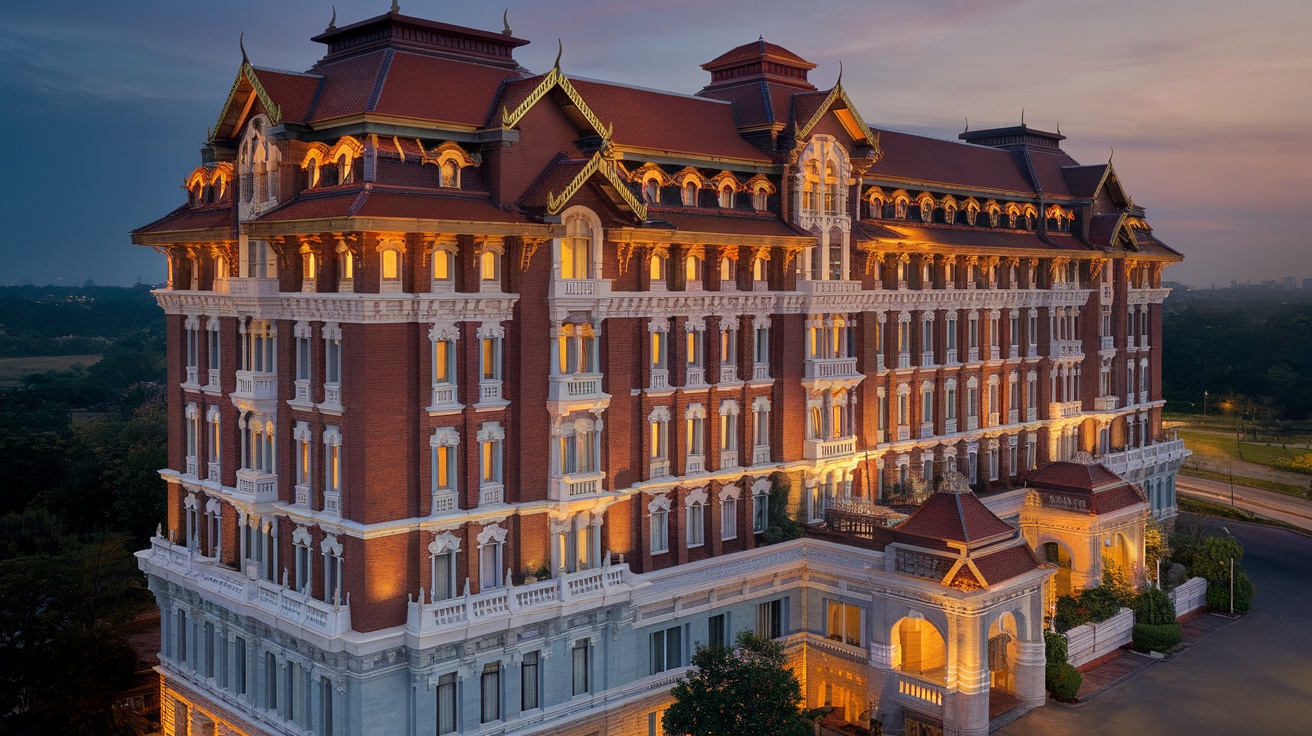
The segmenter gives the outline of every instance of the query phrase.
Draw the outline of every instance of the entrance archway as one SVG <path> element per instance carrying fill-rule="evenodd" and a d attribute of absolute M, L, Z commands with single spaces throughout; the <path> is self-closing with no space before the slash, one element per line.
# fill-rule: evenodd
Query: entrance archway
<path fill-rule="evenodd" d="M 987 661 L 990 674 L 990 688 L 994 691 L 999 691 L 1014 695 L 1016 691 L 1016 666 L 1018 654 L 1019 631 L 1015 617 L 1011 612 L 1005 612 L 990 625 L 988 638 Z"/>
<path fill-rule="evenodd" d="M 936 683 L 946 684 L 946 647 L 944 639 L 936 627 L 924 618 L 907 617 L 900 620 L 893 628 L 893 640 L 897 645 L 896 669 Z"/>

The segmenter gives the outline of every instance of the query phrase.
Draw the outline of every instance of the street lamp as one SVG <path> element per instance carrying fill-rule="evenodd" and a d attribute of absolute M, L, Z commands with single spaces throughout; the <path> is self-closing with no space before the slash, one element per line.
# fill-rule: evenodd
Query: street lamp
<path fill-rule="evenodd" d="M 1229 573 L 1230 577 L 1229 586 L 1229 604 L 1230 616 L 1234 617 L 1234 559 L 1232 555 L 1229 561 Z M 1233 534 L 1229 532 L 1228 528 L 1223 525 L 1222 529 L 1230 538 L 1235 538 Z"/>
<path fill-rule="evenodd" d="M 1207 400 L 1209 395 L 1208 391 L 1204 390 L 1203 413 L 1203 417 L 1205 421 L 1207 409 Z"/>

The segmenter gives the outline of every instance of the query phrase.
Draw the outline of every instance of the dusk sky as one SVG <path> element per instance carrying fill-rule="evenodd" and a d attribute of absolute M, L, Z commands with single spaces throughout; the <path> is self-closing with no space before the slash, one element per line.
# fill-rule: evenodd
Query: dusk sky
<path fill-rule="evenodd" d="M 821 90 L 831 86 L 843 62 L 843 82 L 869 125 L 955 138 L 968 118 L 973 129 L 1017 124 L 1023 107 L 1028 125 L 1065 134 L 1064 148 L 1082 163 L 1104 162 L 1114 147 L 1114 165 L 1135 201 L 1146 209 L 1157 236 L 1187 256 L 1164 277 L 1198 286 L 1312 274 L 1312 128 L 1312 3 L 1307 0 L 1108 0 L 1100 3 L 1026 0 L 817 1 L 680 0 L 474 3 L 411 0 L 400 2 L 403 14 L 498 31 L 505 4 L 515 35 L 533 42 L 516 53 L 520 63 L 537 73 L 549 69 L 562 39 L 564 73 L 688 93 L 697 92 L 710 78 L 698 65 L 761 35 L 818 64 L 810 78 Z M 166 213 L 183 201 L 182 180 L 198 163 L 207 128 L 213 125 L 240 64 L 239 33 L 254 65 L 304 71 L 322 55 L 323 47 L 307 40 L 324 29 L 332 12 L 328 2 L 187 2 L 176 0 L 105 2 L 11 2 L 0 4 L 0 136 L 10 148 L 0 157 L 0 209 L 4 224 L 0 283 L 155 283 L 165 278 L 163 256 L 129 244 L 128 231 Z M 389 10 L 389 0 L 336 0 L 339 27 Z"/>

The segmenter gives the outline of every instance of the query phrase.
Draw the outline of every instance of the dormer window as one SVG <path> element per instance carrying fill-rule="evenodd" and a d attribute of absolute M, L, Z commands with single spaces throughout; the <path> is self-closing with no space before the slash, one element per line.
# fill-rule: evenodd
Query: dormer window
<path fill-rule="evenodd" d="M 583 279 L 598 278 L 594 254 L 596 244 L 594 236 L 599 222 L 594 223 L 595 216 L 589 211 L 581 209 L 567 214 L 565 218 L 566 233 L 560 242 L 560 276 L 565 279 Z"/>
<path fill-rule="evenodd" d="M 767 210 L 768 204 L 768 191 L 763 187 L 758 187 L 753 193 L 753 200 L 752 198 L 753 209 L 759 212 Z"/>
<path fill-rule="evenodd" d="M 873 219 L 879 219 L 883 217 L 884 200 L 881 198 L 872 198 L 869 203 L 869 217 Z"/>
<path fill-rule="evenodd" d="M 895 201 L 894 210 L 894 219 L 901 220 L 906 220 L 908 216 L 908 210 L 909 200 L 904 198 L 900 198 Z"/>
<path fill-rule="evenodd" d="M 927 223 L 932 221 L 932 217 L 934 206 L 932 198 L 927 197 L 920 200 L 919 205 L 921 222 Z"/>
<path fill-rule="evenodd" d="M 972 226 L 978 225 L 979 208 L 972 205 L 967 207 L 966 212 L 966 224 Z"/>
<path fill-rule="evenodd" d="M 727 209 L 732 209 L 734 206 L 734 189 L 728 185 L 724 185 L 719 191 L 718 203 L 720 208 Z"/>
<path fill-rule="evenodd" d="M 944 222 L 947 224 L 956 224 L 957 208 L 953 205 L 947 205 L 944 209 Z"/>
<path fill-rule="evenodd" d="M 459 168 L 453 159 L 445 159 L 440 166 L 440 186 L 446 188 L 459 188 Z"/>
<path fill-rule="evenodd" d="M 995 207 L 988 210 L 989 226 L 993 228 L 999 227 L 1000 223 L 1000 209 Z"/>
<path fill-rule="evenodd" d="M 687 180 L 682 187 L 682 205 L 690 207 L 695 207 L 697 203 L 697 197 L 698 187 L 695 181 Z"/>
<path fill-rule="evenodd" d="M 643 187 L 643 197 L 645 202 L 649 204 L 659 204 L 660 200 L 660 185 L 658 180 L 654 177 L 645 180 Z"/>

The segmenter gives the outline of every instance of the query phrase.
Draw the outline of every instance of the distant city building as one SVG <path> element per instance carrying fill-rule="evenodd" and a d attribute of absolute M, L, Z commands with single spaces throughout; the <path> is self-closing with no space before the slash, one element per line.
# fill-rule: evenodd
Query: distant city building
<path fill-rule="evenodd" d="M 703 64 L 712 81 L 695 96 L 525 71 L 512 55 L 525 39 L 390 13 L 320 33 L 328 53 L 304 74 L 242 64 L 196 168 L 184 180 L 189 202 L 132 235 L 168 255 L 169 285 L 156 293 L 167 316 L 170 426 L 167 527 L 138 558 L 163 613 L 161 709 L 165 734 L 653 734 L 694 649 L 752 630 L 784 642 L 810 707 L 834 705 L 837 720 L 861 721 L 872 707 L 891 729 L 984 736 L 993 711 L 1044 703 L 1044 623 L 1056 594 L 1098 581 L 1104 557 L 1136 573 L 1143 563 L 1143 519 L 1175 515 L 1174 474 L 1188 452 L 1162 430 L 1162 270 L 1182 257 L 1157 239 L 1110 163 L 1082 166 L 1061 149 L 1062 136 L 1024 126 L 963 132 L 959 143 L 869 127 L 842 85 L 817 90 L 806 59 L 759 39 Z M 804 538 L 780 542 L 782 514 L 806 527 Z"/>

